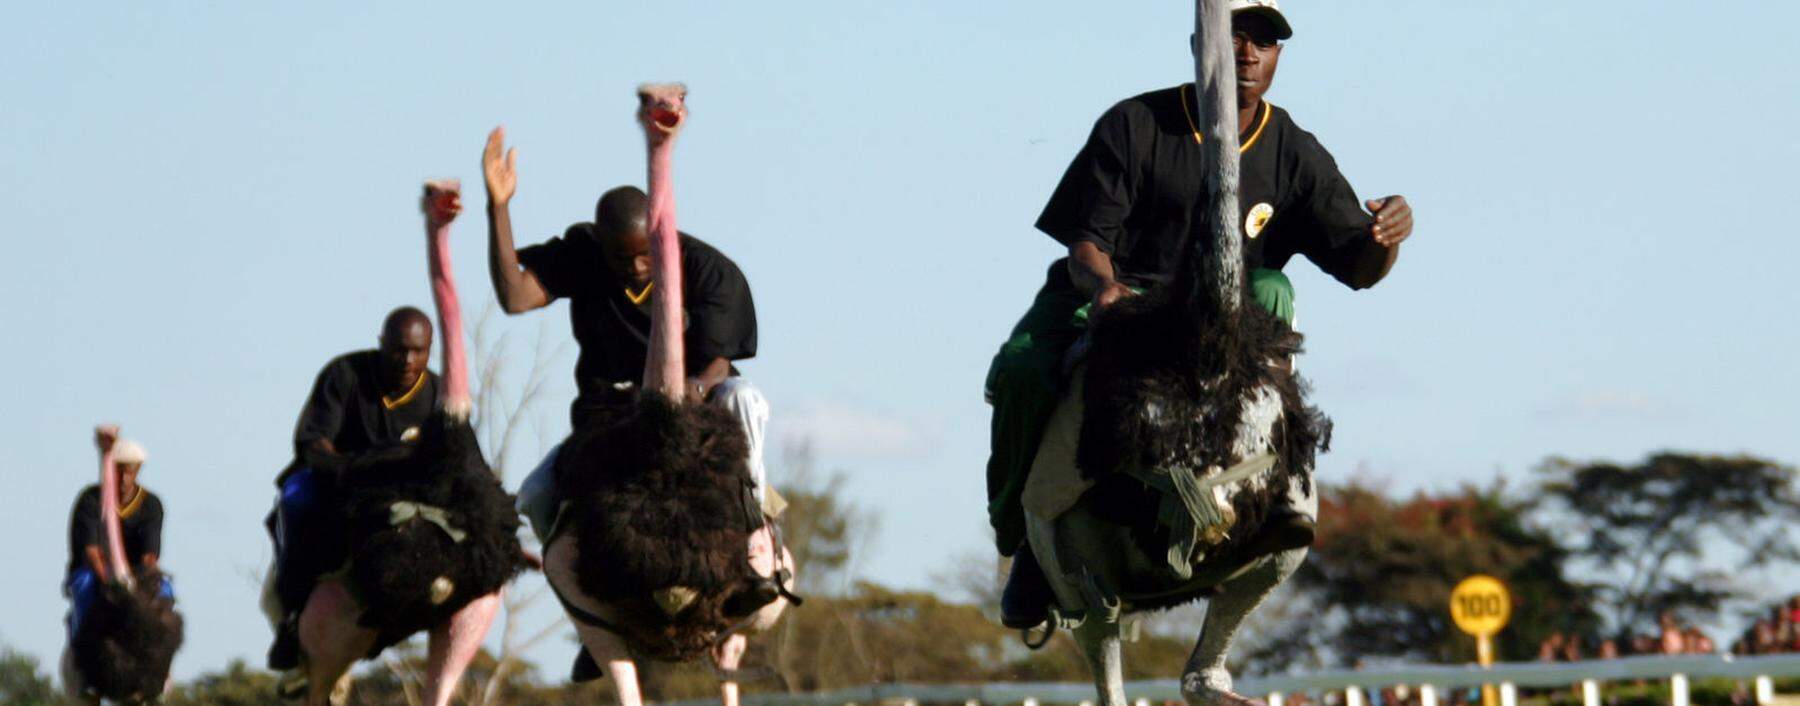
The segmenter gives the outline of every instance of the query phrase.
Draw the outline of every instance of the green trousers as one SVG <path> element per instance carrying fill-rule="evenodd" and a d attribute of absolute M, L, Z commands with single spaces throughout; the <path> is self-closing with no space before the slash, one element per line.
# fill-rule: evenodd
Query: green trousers
<path fill-rule="evenodd" d="M 987 469 L 988 511 L 1000 553 L 1010 557 L 1025 539 L 1022 493 L 1046 425 L 1062 395 L 1066 380 L 1061 370 L 1065 353 L 1086 330 L 1089 299 L 1077 293 L 1041 291 L 993 359 L 985 381 L 985 396 L 993 408 L 990 456 Z M 1294 290 L 1288 279 L 1278 270 L 1256 269 L 1250 272 L 1251 291 L 1257 303 L 1291 324 L 1294 318 Z"/>

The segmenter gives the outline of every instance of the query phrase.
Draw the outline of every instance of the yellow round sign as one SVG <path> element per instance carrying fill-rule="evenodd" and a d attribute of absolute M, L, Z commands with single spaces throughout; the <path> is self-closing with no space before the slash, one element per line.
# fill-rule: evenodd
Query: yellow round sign
<path fill-rule="evenodd" d="M 1492 635 L 1504 627 L 1510 617 L 1512 605 L 1510 595 L 1503 583 L 1493 577 L 1484 575 L 1474 575 L 1465 579 L 1454 588 L 1450 597 L 1450 610 L 1454 623 L 1466 633 L 1477 636 Z"/>

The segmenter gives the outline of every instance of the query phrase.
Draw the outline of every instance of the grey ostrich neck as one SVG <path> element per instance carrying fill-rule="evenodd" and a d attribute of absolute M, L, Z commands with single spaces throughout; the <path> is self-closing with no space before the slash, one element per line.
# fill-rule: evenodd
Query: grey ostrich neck
<path fill-rule="evenodd" d="M 1207 196 L 1193 222 L 1208 224 L 1208 232 L 1191 238 L 1191 261 L 1199 266 L 1190 297 L 1191 303 L 1214 309 L 1219 321 L 1231 321 L 1240 309 L 1244 279 L 1242 238 L 1238 235 L 1239 142 L 1231 20 L 1226 0 L 1198 0 L 1195 32 L 1196 94 L 1202 134 L 1203 169 L 1207 177 Z"/>

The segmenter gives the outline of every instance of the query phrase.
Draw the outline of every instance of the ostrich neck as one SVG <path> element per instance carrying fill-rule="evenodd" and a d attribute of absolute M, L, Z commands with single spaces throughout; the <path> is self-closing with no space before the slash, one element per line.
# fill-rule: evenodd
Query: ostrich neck
<path fill-rule="evenodd" d="M 108 563 L 114 580 L 124 581 L 129 587 L 134 581 L 125 552 L 121 525 L 119 496 L 120 486 L 119 473 L 112 454 L 109 450 L 102 455 L 100 475 L 101 519 L 105 534 Z"/>
<path fill-rule="evenodd" d="M 1202 123 L 1203 172 L 1207 180 L 1207 200 L 1202 206 L 1206 217 L 1195 220 L 1208 224 L 1209 232 L 1203 237 L 1190 238 L 1194 248 L 1207 248 L 1190 256 L 1201 266 L 1190 301 L 1209 301 L 1221 320 L 1228 320 L 1238 312 L 1244 281 L 1242 238 L 1238 235 L 1239 137 L 1231 22 L 1226 0 L 1197 0 L 1195 37 L 1199 43 L 1195 55 L 1198 112 Z"/>
<path fill-rule="evenodd" d="M 684 393 L 685 365 L 683 339 L 683 312 L 681 260 L 672 183 L 672 162 L 673 136 L 664 136 L 661 140 L 652 139 L 649 147 L 647 224 L 651 241 L 652 279 L 657 285 L 651 304 L 651 330 L 646 359 L 645 388 L 662 394 L 677 402 L 682 400 Z"/>
<path fill-rule="evenodd" d="M 453 276 L 449 244 L 449 223 L 444 223 L 430 232 L 429 263 L 431 287 L 439 322 L 442 347 L 442 377 L 445 393 L 443 405 L 446 411 L 459 419 L 466 419 L 471 407 L 471 402 L 463 337 L 460 305 Z"/>

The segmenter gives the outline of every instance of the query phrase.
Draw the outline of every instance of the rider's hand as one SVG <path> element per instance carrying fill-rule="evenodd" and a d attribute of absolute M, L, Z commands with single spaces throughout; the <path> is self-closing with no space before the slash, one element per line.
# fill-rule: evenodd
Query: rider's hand
<path fill-rule="evenodd" d="M 506 205 L 510 200 L 516 191 L 516 149 L 505 150 L 505 135 L 503 125 L 490 132 L 483 154 L 482 161 L 484 176 L 490 205 Z"/>
<path fill-rule="evenodd" d="M 95 442 L 98 449 L 103 454 L 109 451 L 117 440 L 119 436 L 120 430 L 118 425 L 108 424 L 96 426 L 95 433 Z"/>
<path fill-rule="evenodd" d="M 1113 280 L 1096 291 L 1093 297 L 1094 310 L 1104 309 L 1124 298 L 1135 295 L 1133 291 L 1128 286 Z"/>
<path fill-rule="evenodd" d="M 1412 210 L 1403 196 L 1396 195 L 1368 201 L 1367 206 L 1376 219 L 1370 228 L 1371 235 L 1377 243 L 1385 247 L 1393 247 L 1409 237 L 1413 227 Z"/>

